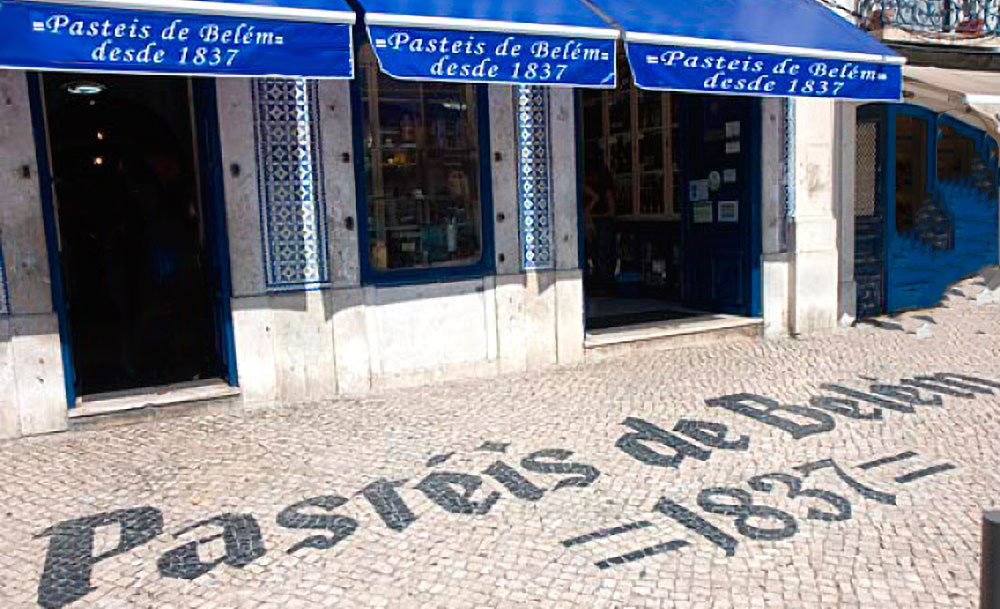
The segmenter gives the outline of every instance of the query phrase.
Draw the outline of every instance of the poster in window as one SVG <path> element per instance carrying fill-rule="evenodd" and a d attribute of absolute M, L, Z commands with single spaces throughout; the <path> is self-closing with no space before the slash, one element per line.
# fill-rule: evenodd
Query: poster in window
<path fill-rule="evenodd" d="M 713 209 L 714 205 L 712 201 L 700 201 L 698 202 L 694 202 L 692 208 L 692 222 L 696 224 L 713 223 Z"/>
<path fill-rule="evenodd" d="M 689 199 L 693 202 L 706 201 L 709 197 L 709 180 L 693 180 L 689 182 Z"/>
<path fill-rule="evenodd" d="M 738 201 L 719 201 L 718 206 L 718 221 L 721 222 L 733 223 L 738 222 Z"/>

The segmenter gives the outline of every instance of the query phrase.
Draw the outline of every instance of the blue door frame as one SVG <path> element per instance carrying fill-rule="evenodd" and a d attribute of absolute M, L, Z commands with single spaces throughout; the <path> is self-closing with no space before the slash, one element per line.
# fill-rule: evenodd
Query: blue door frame
<path fill-rule="evenodd" d="M 231 308 L 231 282 L 228 239 L 223 193 L 215 80 L 206 78 L 191 79 L 199 176 L 206 232 L 210 239 L 209 253 L 216 292 L 214 296 L 217 345 L 225 370 L 225 381 L 232 386 L 237 386 L 238 382 Z M 65 388 L 68 408 L 74 408 L 77 399 L 75 370 L 57 222 L 41 83 L 38 72 L 27 72 L 27 77 L 32 127 L 34 139 L 43 222 L 50 275 L 52 302 L 58 321 Z"/>
<path fill-rule="evenodd" d="M 856 312 L 859 318 L 873 317 L 885 312 L 887 284 L 886 280 L 887 236 L 887 214 L 885 173 L 887 169 L 888 139 L 886 135 L 886 106 L 863 106 L 856 111 L 857 125 L 872 124 L 876 128 L 875 158 L 871 160 L 875 174 L 874 208 L 871 215 L 859 216 L 855 210 L 855 247 L 854 274 L 857 285 Z"/>
<path fill-rule="evenodd" d="M 744 184 L 743 192 L 748 199 L 748 205 L 740 205 L 740 239 L 746 249 L 740 287 L 748 297 L 745 305 L 730 312 L 757 317 L 762 316 L 762 275 L 761 271 L 763 242 L 761 198 L 762 184 L 761 158 L 762 110 L 759 98 L 737 98 L 739 102 L 747 104 L 747 132 L 745 137 L 741 136 L 741 141 L 748 144 L 749 150 L 739 156 L 738 171 L 749 178 Z M 584 202 L 583 187 L 585 178 L 582 161 L 583 156 L 582 123 L 582 97 L 577 93 L 574 103 L 577 161 L 576 166 L 578 223 L 578 258 L 580 267 L 586 273 L 586 260 L 584 232 Z M 676 145 L 679 154 L 675 155 L 680 168 L 680 179 L 682 190 L 682 206 L 681 221 L 685 227 L 689 221 L 690 204 L 688 200 L 687 183 L 693 178 L 688 157 L 690 149 L 689 143 L 691 138 L 689 121 L 681 121 L 680 137 Z M 717 97 L 684 95 L 684 105 L 699 104 Z M 685 267 L 684 291 L 687 298 L 691 291 L 689 273 Z M 687 258 L 687 230 L 681 230 L 681 245 Z M 586 311 L 586 298 L 583 307 Z"/>

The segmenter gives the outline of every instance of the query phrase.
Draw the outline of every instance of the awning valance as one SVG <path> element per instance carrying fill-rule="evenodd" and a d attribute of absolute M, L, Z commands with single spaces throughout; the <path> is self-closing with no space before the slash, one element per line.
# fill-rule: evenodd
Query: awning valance
<path fill-rule="evenodd" d="M 352 28 L 356 15 L 343 0 L 46 0 L 0 0 L 0 67 L 48 70 L 231 76 L 295 76 L 329 78 L 349 78 L 353 77 Z"/>
<path fill-rule="evenodd" d="M 372 46 L 383 72 L 396 78 L 456 82 L 508 83 L 592 87 L 614 87 L 616 74 L 615 49 L 619 33 L 579 0 L 505 0 L 501 2 L 466 0 L 360 0 Z"/>
<path fill-rule="evenodd" d="M 986 130 L 994 139 L 1000 142 L 1000 73 L 927 67 L 904 66 L 904 95 L 908 101 L 919 104 L 936 112 L 949 115 L 978 128 Z"/>
<path fill-rule="evenodd" d="M 768 96 L 788 96 L 899 101 L 902 89 L 901 66 L 905 60 L 816 0 L 592 0 L 614 25 L 624 30 L 627 53 L 637 86 L 646 89 Z"/>

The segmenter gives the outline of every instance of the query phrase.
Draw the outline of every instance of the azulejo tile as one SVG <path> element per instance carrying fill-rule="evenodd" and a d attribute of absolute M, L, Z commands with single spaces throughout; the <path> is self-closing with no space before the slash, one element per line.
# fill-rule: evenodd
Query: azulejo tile
<path fill-rule="evenodd" d="M 0 247 L 0 315 L 10 315 L 9 304 L 9 298 L 7 278 L 5 262 L 2 247 Z"/>
<path fill-rule="evenodd" d="M 519 227 L 522 250 L 522 263 L 524 270 L 553 269 L 553 254 L 550 216 L 551 212 L 549 180 L 550 155 L 549 150 L 548 93 L 544 87 L 523 85 L 516 88 L 514 94 L 516 106 L 516 131 L 518 135 L 518 181 Z"/>
<path fill-rule="evenodd" d="M 268 291 L 289 291 L 329 286 L 328 233 L 323 176 L 317 82 L 300 79 L 268 79 L 255 79 L 252 86 L 255 121 L 256 158 L 259 180 L 261 231 L 265 284 Z"/>

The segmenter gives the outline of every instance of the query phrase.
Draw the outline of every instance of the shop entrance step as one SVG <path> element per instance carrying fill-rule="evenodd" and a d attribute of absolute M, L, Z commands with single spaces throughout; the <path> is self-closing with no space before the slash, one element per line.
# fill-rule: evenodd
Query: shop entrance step
<path fill-rule="evenodd" d="M 211 379 L 86 396 L 78 399 L 76 405 L 69 413 L 69 429 L 103 428 L 175 416 L 195 414 L 208 414 L 242 405 L 240 389 L 230 386 L 221 379 Z"/>
<path fill-rule="evenodd" d="M 619 327 L 588 331 L 585 338 L 585 355 L 587 361 L 598 361 L 611 357 L 617 357 L 644 350 L 664 350 L 734 341 L 758 340 L 762 337 L 763 319 L 719 314 L 707 314 L 681 319 L 643 323 Z"/>

